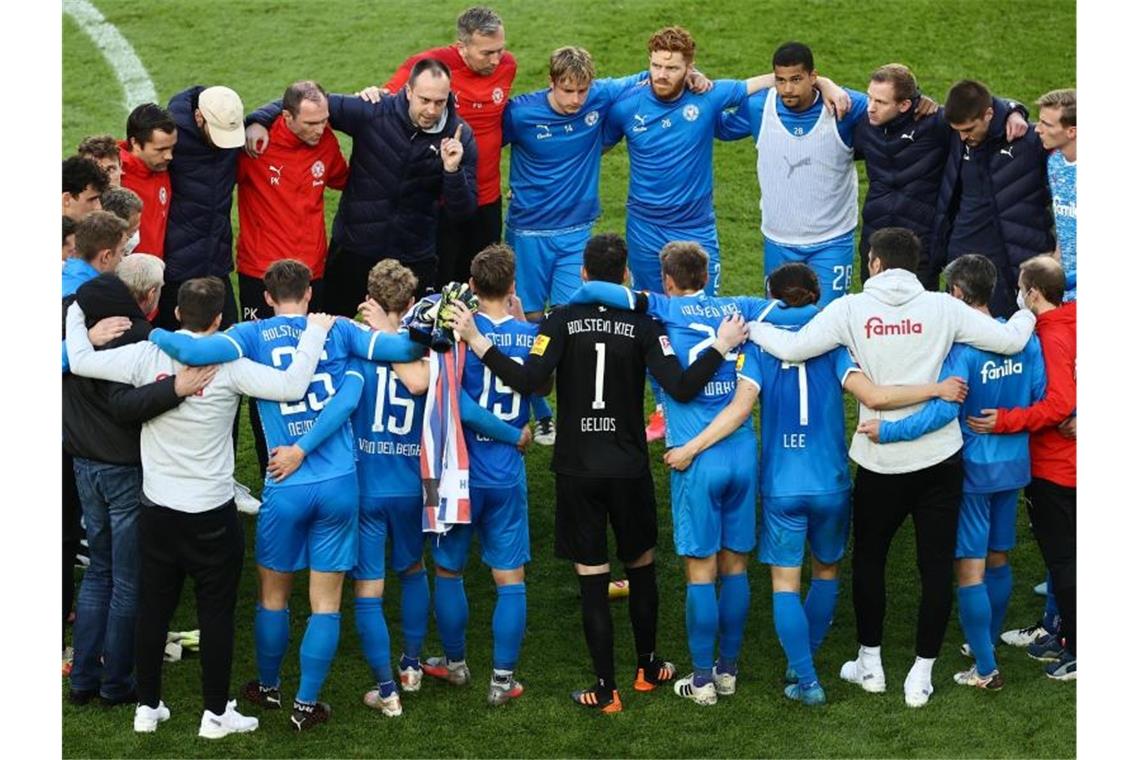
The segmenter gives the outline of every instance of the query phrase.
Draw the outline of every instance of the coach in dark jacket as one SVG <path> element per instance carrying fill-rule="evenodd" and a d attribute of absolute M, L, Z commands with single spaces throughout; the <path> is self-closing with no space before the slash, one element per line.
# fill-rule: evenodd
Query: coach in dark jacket
<path fill-rule="evenodd" d="M 236 180 L 238 150 L 244 143 L 243 106 L 237 94 L 229 88 L 195 86 L 173 95 L 167 107 L 178 128 L 178 142 L 169 169 L 171 184 L 171 201 L 164 245 L 167 284 L 160 302 L 158 325 L 175 331 L 180 326 L 173 315 L 180 283 L 193 278 L 212 275 L 222 279 L 227 288 L 222 324 L 223 329 L 237 320 L 236 303 L 228 275 L 233 269 L 233 238 L 231 224 L 231 203 Z"/>
<path fill-rule="evenodd" d="M 99 694 L 105 703 L 134 702 L 133 664 L 139 564 L 137 525 L 142 474 L 139 443 L 141 423 L 177 406 L 189 390 L 172 375 L 139 388 L 69 374 L 63 377 L 63 448 L 72 456 L 89 546 L 90 562 L 79 591 L 73 637 L 75 655 L 71 678 L 71 702 L 82 705 Z M 151 328 L 142 311 L 156 306 L 164 275 L 160 260 L 139 253 L 120 265 L 120 270 L 131 282 L 131 287 L 113 273 L 102 274 L 81 286 L 76 295 L 90 327 L 105 317 L 127 317 L 131 323 L 126 332 L 99 349 L 112 348 L 146 340 Z"/>
<path fill-rule="evenodd" d="M 352 317 L 367 293 L 367 271 L 382 258 L 396 258 L 416 274 L 421 290 L 433 281 L 437 262 L 436 233 L 440 204 L 445 204 L 452 218 L 468 217 L 476 211 L 476 145 L 470 128 L 457 114 L 447 66 L 433 59 L 426 59 L 415 64 L 404 90 L 373 103 L 353 95 L 329 95 L 330 124 L 353 138 L 349 176 L 333 224 L 325 282 L 325 307 L 331 312 Z M 280 103 L 272 103 L 251 114 L 249 121 L 266 128 L 280 112 Z M 247 135 L 253 143 L 265 138 L 259 127 L 251 126 Z"/>
<path fill-rule="evenodd" d="M 914 116 L 921 97 L 915 78 L 908 68 L 899 64 L 887 64 L 873 72 L 868 88 L 868 118 L 857 123 L 854 134 L 856 157 L 865 160 L 868 185 L 863 207 L 860 247 L 861 273 L 864 282 L 869 277 L 868 262 L 871 234 L 884 227 L 902 227 L 912 230 L 922 242 L 922 262 L 919 275 L 927 289 L 937 289 L 939 270 L 931 270 L 929 256 L 934 247 L 933 238 L 936 207 L 949 149 L 961 142 L 945 120 L 942 109 L 922 119 Z M 1021 124 L 1007 132 L 1007 136 L 1026 134 L 1028 113 L 1022 105 L 1010 102 Z"/>
<path fill-rule="evenodd" d="M 1005 317 L 1014 312 L 1019 266 L 1025 259 L 1055 250 L 1046 163 L 1047 153 L 1034 129 L 1013 144 L 1005 138 L 1005 124 L 1012 110 L 1007 102 L 992 97 L 984 85 L 966 79 L 951 88 L 945 107 L 945 120 L 960 137 L 960 143 L 950 149 L 944 169 L 935 215 L 932 261 L 936 273 L 950 261 L 969 252 L 988 256 L 998 269 L 998 282 L 988 307 L 994 316 Z"/>

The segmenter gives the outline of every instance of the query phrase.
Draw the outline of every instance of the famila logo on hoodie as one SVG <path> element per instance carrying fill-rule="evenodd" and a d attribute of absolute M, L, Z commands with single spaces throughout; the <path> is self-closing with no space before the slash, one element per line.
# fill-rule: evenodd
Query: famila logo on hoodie
<path fill-rule="evenodd" d="M 1023 364 L 1020 362 L 1015 362 L 1012 358 L 1008 358 L 999 364 L 992 360 L 985 362 L 980 370 L 982 384 L 986 384 L 989 381 L 995 381 L 1016 374 L 1021 374 L 1023 370 Z"/>
<path fill-rule="evenodd" d="M 865 324 L 865 330 L 868 339 L 877 336 L 912 335 L 921 335 L 923 331 L 923 323 L 906 318 L 897 323 L 885 323 L 881 317 L 871 316 Z"/>

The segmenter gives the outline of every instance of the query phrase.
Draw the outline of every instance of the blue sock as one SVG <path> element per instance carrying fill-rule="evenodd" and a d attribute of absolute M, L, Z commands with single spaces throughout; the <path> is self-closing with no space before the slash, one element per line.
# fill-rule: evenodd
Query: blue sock
<path fill-rule="evenodd" d="M 281 665 L 289 644 L 289 608 L 278 610 L 267 610 L 257 604 L 254 620 L 255 652 L 260 685 L 267 687 L 279 687 Z"/>
<path fill-rule="evenodd" d="M 686 625 L 689 647 L 694 669 L 694 686 L 701 686 L 710 681 L 712 674 L 714 647 L 718 624 L 718 608 L 715 587 L 713 583 L 689 583 L 687 587 L 686 604 Z"/>
<path fill-rule="evenodd" d="M 394 679 L 391 664 L 389 631 L 383 611 L 383 599 L 374 597 L 356 597 L 355 602 L 355 618 L 364 656 L 378 684 Z"/>
<path fill-rule="evenodd" d="M 787 658 L 789 665 L 797 674 L 801 687 L 818 681 L 812 658 L 809 623 L 798 593 L 792 592 L 773 592 L 773 619 L 778 638 Z"/>
<path fill-rule="evenodd" d="M 403 653 L 409 662 L 401 661 L 401 667 L 407 667 L 417 664 L 423 642 L 426 636 L 430 605 L 430 595 L 426 571 L 421 569 L 413 573 L 400 575 L 401 595 L 401 620 L 404 639 Z"/>
<path fill-rule="evenodd" d="M 1044 626 L 1048 632 L 1054 635 L 1058 635 L 1060 630 L 1060 615 L 1054 592 L 1053 580 L 1051 574 L 1047 573 L 1046 577 L 1047 589 L 1046 600 L 1043 615 Z"/>
<path fill-rule="evenodd" d="M 1013 577 L 1011 565 L 1007 564 L 997 567 L 987 568 L 984 577 L 984 581 L 989 598 L 991 611 L 991 637 L 994 644 L 998 643 L 1004 624 L 1005 616 L 1012 593 L 1013 583 Z"/>
<path fill-rule="evenodd" d="M 743 634 L 750 603 L 750 589 L 747 572 L 721 577 L 721 586 L 718 601 L 719 638 L 720 656 L 718 660 L 718 671 L 735 673 L 743 638 Z"/>
<path fill-rule="evenodd" d="M 315 613 L 310 616 L 306 631 L 300 647 L 300 658 L 301 674 L 299 687 L 297 693 L 297 700 L 306 703 L 315 703 L 326 678 L 339 643 L 341 614 L 337 613 Z"/>
<path fill-rule="evenodd" d="M 437 626 L 446 658 L 450 661 L 465 660 L 465 636 L 468 617 L 468 604 L 462 577 L 447 577 L 437 576 L 435 586 L 434 607 Z"/>
<path fill-rule="evenodd" d="M 991 635 L 991 612 L 987 589 L 982 583 L 958 587 L 959 618 L 962 629 L 973 653 L 979 675 L 986 676 L 992 673 L 996 666 Z"/>
<path fill-rule="evenodd" d="M 381 697 L 386 698 L 390 697 L 396 690 L 396 685 L 394 680 L 389 680 L 387 681 L 379 682 L 378 687 Z"/>
<path fill-rule="evenodd" d="M 548 402 L 544 396 L 536 394 L 531 396 L 531 409 L 536 420 L 539 420 L 553 417 L 553 412 Z"/>
<path fill-rule="evenodd" d="M 497 600 L 492 617 L 493 649 L 492 667 L 499 670 L 513 671 L 517 663 L 526 625 L 526 583 L 497 586 Z"/>
<path fill-rule="evenodd" d="M 812 578 L 809 589 L 803 604 L 803 611 L 808 621 L 810 648 L 813 655 L 818 649 L 829 630 L 832 622 L 837 604 L 839 589 L 839 584 L 837 579 Z"/>

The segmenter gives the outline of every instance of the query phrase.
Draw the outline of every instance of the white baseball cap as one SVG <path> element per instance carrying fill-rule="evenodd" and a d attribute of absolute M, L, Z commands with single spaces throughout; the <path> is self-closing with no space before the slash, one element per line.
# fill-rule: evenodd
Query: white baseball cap
<path fill-rule="evenodd" d="M 213 86 L 203 90 L 199 95 L 198 108 L 208 125 L 210 139 L 218 148 L 229 149 L 242 147 L 245 142 L 243 103 L 237 93 L 228 87 L 220 86 Z"/>

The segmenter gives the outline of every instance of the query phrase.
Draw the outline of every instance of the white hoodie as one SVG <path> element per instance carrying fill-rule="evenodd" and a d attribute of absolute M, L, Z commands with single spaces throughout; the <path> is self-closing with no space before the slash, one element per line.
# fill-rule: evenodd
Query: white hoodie
<path fill-rule="evenodd" d="M 1036 318 L 1027 310 L 1018 311 L 1004 325 L 947 294 L 926 291 L 913 273 L 902 269 L 889 269 L 867 280 L 862 293 L 845 296 L 832 302 L 796 333 L 759 322 L 750 322 L 750 338 L 767 352 L 784 361 L 796 362 L 815 357 L 842 344 L 848 348 L 868 378 L 878 385 L 911 385 L 937 382 L 944 359 L 955 341 L 1007 355 L 1021 351 L 1033 333 Z M 909 473 L 937 464 L 952 455 L 964 445 L 957 419 L 915 440 L 876 445 L 865 434 L 854 434 L 849 454 L 857 464 L 879 474 Z M 898 420 L 916 411 L 917 406 L 877 412 L 860 405 L 860 419 Z"/>

